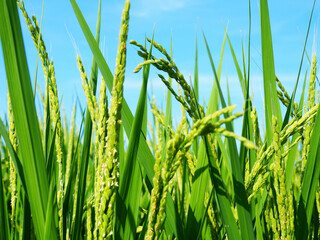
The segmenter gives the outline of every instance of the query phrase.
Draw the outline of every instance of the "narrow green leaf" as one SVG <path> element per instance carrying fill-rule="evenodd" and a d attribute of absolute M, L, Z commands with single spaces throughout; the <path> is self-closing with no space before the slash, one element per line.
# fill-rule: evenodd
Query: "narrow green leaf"
<path fill-rule="evenodd" d="M 218 145 L 220 149 L 221 153 L 222 161 L 225 161 L 225 165 L 227 166 L 227 170 L 228 170 L 226 175 L 222 175 L 222 179 L 224 180 L 228 178 L 228 177 L 232 178 L 232 173 L 231 160 L 226 148 L 223 143 L 221 136 L 217 135 L 216 137 Z"/>
<path fill-rule="evenodd" d="M 255 208 L 256 222 L 255 224 L 256 228 L 256 232 L 257 238 L 258 240 L 262 240 L 264 239 L 263 236 L 263 229 L 262 224 L 260 218 L 259 210 L 258 209 L 258 205 L 256 205 Z"/>
<path fill-rule="evenodd" d="M 229 152 L 232 162 L 231 161 L 233 179 L 234 183 L 234 191 L 236 203 L 238 214 L 239 222 L 241 233 L 242 238 L 247 239 L 254 239 L 253 227 L 252 226 L 250 206 L 249 206 L 244 185 L 243 167 L 240 163 L 237 149 L 235 139 L 233 138 L 228 138 L 228 148 Z M 219 77 L 215 68 L 210 51 L 209 47 L 206 40 L 204 33 L 203 34 L 204 38 L 209 58 L 211 63 L 214 76 L 219 92 L 222 108 L 226 108 L 226 105 L 220 85 L 219 81 Z M 226 124 L 226 130 L 233 132 L 233 128 L 230 122 Z M 225 118 L 229 117 L 229 113 L 224 114 Z"/>
<path fill-rule="evenodd" d="M 200 226 L 200 230 L 198 234 L 197 239 L 205 239 L 205 233 L 206 233 L 205 229 L 205 225 L 208 225 L 206 224 L 205 224 L 207 220 L 208 217 L 207 217 L 209 206 L 211 205 L 212 199 L 214 195 L 214 189 L 211 189 L 210 195 L 208 196 L 210 196 L 208 200 L 208 203 L 205 210 L 205 214 L 202 217 Z M 202 238 L 200 237 L 201 235 L 202 232 Z"/>
<path fill-rule="evenodd" d="M 49 139 L 47 139 L 51 142 L 47 145 L 49 146 L 47 158 L 47 165 L 46 165 L 48 177 L 49 177 L 50 181 L 52 181 L 52 177 L 57 175 L 55 175 L 56 158 L 54 150 L 55 148 L 55 143 L 56 131 L 56 127 L 55 127 L 53 131 L 51 130 L 50 130 L 52 137 L 51 135 Z"/>
<path fill-rule="evenodd" d="M 248 3 L 248 9 L 249 21 L 248 38 L 248 62 L 247 66 L 248 64 L 247 79 L 248 84 L 249 86 L 250 74 L 251 58 L 251 1 L 249 0 Z"/>
<path fill-rule="evenodd" d="M 320 111 L 317 112 L 314 128 L 314 130 L 312 133 L 309 152 L 306 165 L 304 176 L 302 182 L 301 194 L 299 202 L 298 212 L 296 224 L 297 224 L 296 233 L 296 239 L 307 239 L 308 233 L 308 229 L 310 229 L 311 216 L 313 211 L 315 198 L 320 174 L 320 162 L 318 161 L 320 158 L 320 150 L 319 152 L 320 144 L 320 131 L 316 131 L 320 128 Z"/>
<path fill-rule="evenodd" d="M 252 102 L 249 95 L 250 84 L 250 80 L 251 52 L 251 4 L 250 0 L 249 1 L 249 22 L 248 43 L 248 61 L 247 65 L 248 67 L 246 80 L 247 84 L 247 89 L 246 102 L 243 125 L 246 126 L 247 122 L 248 122 L 248 129 L 249 133 L 245 134 L 242 134 L 242 136 L 247 138 L 251 141 L 253 142 L 254 141 L 253 136 L 253 125 L 251 117 L 252 103 Z M 256 161 L 256 151 L 254 150 L 249 150 L 249 169 L 251 170 L 253 166 Z M 240 153 L 240 160 L 242 156 L 242 154 L 241 156 L 243 148 L 244 150 L 243 144 L 241 144 Z"/>
<path fill-rule="evenodd" d="M 139 170 L 139 166 L 137 161 L 137 154 L 140 138 L 140 133 L 142 130 L 142 126 L 144 115 L 146 114 L 145 109 L 145 105 L 147 94 L 147 87 L 149 75 L 150 65 L 146 65 L 143 69 L 143 80 L 139 98 L 134 119 L 133 124 L 131 131 L 123 169 L 123 172 L 120 177 L 120 183 L 119 194 L 121 199 L 124 203 L 124 206 L 120 208 L 117 208 L 117 216 L 121 225 L 123 225 L 124 235 L 119 234 L 122 239 L 136 239 L 136 231 L 138 214 L 139 206 L 139 200 L 141 192 L 142 183 L 141 174 Z M 151 54 L 152 50 L 152 45 L 151 43 L 148 59 L 150 59 Z M 153 35 L 152 38 L 153 41 Z"/>
<path fill-rule="evenodd" d="M 66 215 L 63 217 L 65 218 L 67 214 L 70 206 L 71 206 L 71 202 L 73 202 L 72 191 L 71 187 L 76 180 L 77 176 L 78 161 L 77 156 L 77 152 L 79 151 L 80 145 L 80 141 L 83 131 L 84 117 L 83 117 L 81 122 L 79 132 L 77 137 L 76 146 L 74 147 L 72 160 L 71 165 L 70 175 L 70 179 L 67 184 L 63 201 L 63 208 L 66 209 Z M 71 212 L 72 209 L 71 208 L 69 212 Z M 71 222 L 70 225 L 71 227 Z"/>
<path fill-rule="evenodd" d="M 174 234 L 177 238 L 179 240 L 185 239 L 185 237 L 183 233 L 182 222 L 180 218 L 179 213 L 172 197 L 171 194 L 168 194 L 167 196 L 166 215 L 166 223 L 165 221 L 166 227 L 165 225 L 166 232 L 173 232 Z"/>
<path fill-rule="evenodd" d="M 293 147 L 289 153 L 287 161 L 285 174 L 286 180 L 286 188 L 288 192 L 290 191 L 292 184 L 292 180 L 293 174 L 295 170 L 295 166 L 298 152 L 298 143 L 297 145 Z M 300 99 L 300 103 L 298 107 L 299 112 L 303 110 L 304 102 L 305 89 L 307 77 L 307 70 L 305 74 L 304 82 Z M 300 134 L 299 133 L 295 133 L 292 138 L 291 141 L 292 144 L 297 138 Z"/>
<path fill-rule="evenodd" d="M 196 98 L 196 99 L 199 103 L 199 87 L 198 64 L 198 55 L 197 38 L 197 34 L 196 32 L 195 39 L 195 62 L 194 79 L 194 94 Z M 194 140 L 193 145 L 193 151 L 196 156 L 198 155 L 199 143 L 199 139 L 198 137 Z"/>
<path fill-rule="evenodd" d="M 228 239 L 241 239 L 237 224 L 231 208 L 231 204 L 229 199 L 228 198 L 228 194 L 226 190 L 226 188 L 218 170 L 218 166 L 216 164 L 215 160 L 212 156 L 212 154 L 209 147 L 207 146 L 206 146 L 208 153 L 209 151 L 208 155 L 210 170 L 210 175 L 212 183 L 215 189 L 215 191 L 217 198 L 217 203 L 221 212 L 221 218 L 223 223 L 226 228 L 225 229 L 227 233 Z M 208 142 L 206 139 L 205 143 L 208 144 Z M 201 149 L 201 144 L 200 146 L 200 151 Z"/>
<path fill-rule="evenodd" d="M 197 44 L 198 46 L 197 41 L 197 35 L 196 33 L 195 42 L 195 62 L 194 79 L 194 90 L 195 96 L 198 102 L 199 100 L 199 88 L 198 84 L 199 86 L 198 71 L 198 49 Z"/>
<path fill-rule="evenodd" d="M 198 204 L 204 202 L 204 198 L 207 187 L 207 183 L 209 180 L 209 176 L 207 170 L 207 164 L 209 158 L 210 174 L 211 180 L 216 192 L 219 207 L 220 207 L 223 222 L 229 227 L 226 229 L 229 239 L 240 239 L 240 235 L 230 206 L 230 202 L 226 195 L 224 185 L 215 162 L 210 153 L 210 147 L 208 147 L 208 139 L 202 138 L 199 149 L 196 170 L 193 180 L 190 202 L 187 221 L 186 236 L 189 239 L 196 239 L 200 230 L 202 217 L 205 212 L 204 204 Z M 223 59 L 226 36 L 225 34 L 221 50 L 220 59 L 218 70 L 216 75 L 218 76 L 217 81 L 214 81 L 206 114 L 211 114 L 218 110 L 219 102 L 219 93 L 217 84 L 220 78 Z M 210 53 L 209 56 L 212 67 L 213 65 L 213 61 Z M 208 51 L 208 45 L 206 45 Z M 210 154 L 207 154 L 208 150 Z"/>
<path fill-rule="evenodd" d="M 260 6 L 261 28 L 261 35 L 262 57 L 263 73 L 264 89 L 265 111 L 266 135 L 268 146 L 272 143 L 273 136 L 272 123 L 272 116 L 276 116 L 279 123 L 279 126 L 282 126 L 282 120 L 280 106 L 278 96 L 277 98 L 276 79 L 273 52 L 272 40 L 270 23 L 268 5 L 267 0 L 260 0 Z"/>
<path fill-rule="evenodd" d="M 22 235 L 21 233 L 22 239 L 30 239 L 31 237 L 31 231 L 32 233 L 31 227 L 32 223 L 31 218 L 31 214 L 30 205 L 25 191 L 22 191 L 21 194 L 23 201 L 23 212 L 21 217 L 22 227 Z"/>
<path fill-rule="evenodd" d="M 245 52 L 243 40 L 241 37 L 242 52 L 243 69 L 243 71 L 244 75 L 243 73 L 245 80 L 245 84 L 248 85 L 247 76 L 246 67 Z"/>
<path fill-rule="evenodd" d="M 46 220 L 45 227 L 44 235 L 45 239 L 48 239 L 50 235 L 52 235 L 51 231 L 56 231 L 56 228 L 54 218 L 54 210 L 53 212 L 54 206 L 53 208 L 54 203 L 55 195 L 54 197 L 55 189 L 55 178 L 53 177 L 50 184 L 49 193 L 49 198 L 47 210 L 46 214 L 47 218 Z M 55 234 L 58 235 L 57 231 Z"/>
<path fill-rule="evenodd" d="M 33 95 L 22 35 L 19 17 L 15 1 L 8 1 L 2 0 L 0 3 L 0 31 L 2 47 L 7 77 L 8 88 L 11 100 L 17 134 L 19 141 L 19 146 L 21 151 L 22 161 L 28 195 L 32 214 L 34 222 L 35 231 L 38 239 L 44 239 L 44 232 L 49 188 L 45 165 L 45 160 L 42 149 L 42 145 L 37 115 L 33 99 Z M 55 239 L 56 237 L 53 233 L 49 239 Z"/>
<path fill-rule="evenodd" d="M 313 13 L 316 1 L 317 0 L 314 0 L 313 5 L 310 16 L 308 26 L 306 35 L 304 45 L 300 62 L 299 69 L 298 73 L 297 78 L 293 92 L 288 106 L 287 109 L 283 123 L 282 129 L 283 128 L 287 125 L 288 121 L 289 123 L 289 118 L 291 114 L 292 110 L 292 106 L 294 102 L 296 91 L 300 77 L 300 75 L 302 67 L 304 56 L 305 51 L 306 53 L 306 46 L 309 34 Z"/>
<path fill-rule="evenodd" d="M 225 29 L 226 34 L 227 34 L 227 38 L 231 52 L 233 59 L 233 61 L 235 65 L 237 72 L 241 87 L 244 98 L 246 98 L 247 86 L 247 85 L 244 78 L 245 74 L 242 74 L 238 61 L 236 56 L 231 42 L 229 37 L 227 33 L 227 30 Z"/>

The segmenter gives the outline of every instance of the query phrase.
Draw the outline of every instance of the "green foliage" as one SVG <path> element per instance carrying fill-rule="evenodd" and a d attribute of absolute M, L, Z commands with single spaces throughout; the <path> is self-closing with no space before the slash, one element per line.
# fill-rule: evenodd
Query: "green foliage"
<path fill-rule="evenodd" d="M 208 106 L 200 104 L 199 88 L 201 81 L 198 71 L 198 43 L 196 37 L 194 80 L 189 83 L 167 50 L 153 38 L 146 38 L 144 45 L 131 40 L 142 60 L 133 72 L 142 71 L 143 82 L 135 114 L 132 114 L 123 95 L 123 84 L 125 80 L 127 36 L 129 25 L 129 1 L 125 2 L 121 24 L 115 75 L 113 76 L 99 48 L 101 9 L 101 0 L 98 7 L 96 34 L 94 38 L 75 0 L 69 0 L 93 54 L 91 70 L 89 78 L 79 56 L 77 60 L 87 102 L 86 110 L 81 115 L 81 126 L 76 126 L 76 104 L 71 115 L 71 127 L 67 123 L 67 117 L 62 119 L 53 63 L 49 58 L 36 17 L 29 17 L 22 1 L 0 0 L 0 33 L 8 86 L 8 123 L 0 122 L 0 167 L 0 239 L 226 239 L 304 239 L 319 238 L 320 189 L 319 184 L 320 132 L 315 130 L 320 128 L 319 100 L 316 96 L 317 57 L 313 52 L 308 89 L 307 71 L 299 104 L 294 101 L 309 32 L 314 6 L 311 13 L 296 84 L 291 96 L 276 75 L 269 13 L 267 0 L 260 0 L 261 37 L 265 111 L 265 126 L 260 125 L 257 111 L 249 94 L 250 84 L 250 55 L 251 9 L 249 0 L 249 38 L 247 55 L 242 41 L 242 69 L 226 29 L 217 69 L 204 33 L 203 37 L 213 74 L 214 81 Z M 39 116 L 34 101 L 35 89 L 32 89 L 21 31 L 17 5 L 21 10 L 41 60 L 46 81 L 44 93 L 37 91 L 43 100 L 44 116 Z M 229 90 L 227 103 L 220 85 L 222 80 L 221 73 L 226 40 L 229 46 L 245 102 L 243 113 L 235 113 L 231 103 Z M 147 138 L 147 101 L 149 72 L 155 67 L 159 77 L 168 89 L 165 109 L 160 109 L 154 99 L 150 102 L 153 122 L 149 124 L 151 137 Z M 180 104 L 182 117 L 178 127 L 173 124 L 171 104 L 176 100 Z M 242 131 L 240 136 L 234 133 L 233 120 L 242 118 Z M 102 74 L 101 86 L 97 86 L 98 71 Z M 286 112 L 283 120 L 280 106 L 281 102 Z M 107 89 L 111 95 L 111 100 L 107 100 Z M 125 137 L 129 140 L 125 148 Z M 261 134 L 264 127 L 266 135 Z"/>

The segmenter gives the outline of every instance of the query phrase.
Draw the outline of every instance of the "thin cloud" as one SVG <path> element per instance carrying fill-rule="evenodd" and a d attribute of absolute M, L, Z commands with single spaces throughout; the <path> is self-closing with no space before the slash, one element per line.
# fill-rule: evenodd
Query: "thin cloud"
<path fill-rule="evenodd" d="M 141 0 L 138 5 L 136 1 L 136 8 L 133 9 L 131 13 L 134 16 L 142 18 L 152 16 L 156 14 L 160 14 L 163 12 L 170 12 L 178 10 L 184 8 L 189 1 L 175 0 L 156 0 L 152 1 L 148 0 Z"/>

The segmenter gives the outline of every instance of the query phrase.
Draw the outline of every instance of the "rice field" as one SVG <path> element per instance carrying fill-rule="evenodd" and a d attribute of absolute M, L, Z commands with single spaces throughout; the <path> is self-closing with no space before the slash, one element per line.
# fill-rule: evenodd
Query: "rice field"
<path fill-rule="evenodd" d="M 191 80 L 181 73 L 170 52 L 154 39 L 154 35 L 146 37 L 143 43 L 127 39 L 130 26 L 130 4 L 128 0 L 124 3 L 117 49 L 116 67 L 112 73 L 100 49 L 101 0 L 99 3 L 95 33 L 92 33 L 75 0 L 70 0 L 73 10 L 93 55 L 91 69 L 85 69 L 81 57 L 77 55 L 77 65 L 87 103 L 80 116 L 76 114 L 80 108 L 76 103 L 70 116 L 63 113 L 55 75 L 55 65 L 49 54 L 36 16 L 30 17 L 23 1 L 0 0 L 0 34 L 8 87 L 7 117 L 0 120 L 0 181 L 0 240 L 17 239 L 191 239 L 319 239 L 320 195 L 319 179 L 320 171 L 320 145 L 319 82 L 317 78 L 317 58 L 315 52 L 307 53 L 305 47 L 307 43 L 314 6 L 311 11 L 296 83 L 292 92 L 288 92 L 275 71 L 271 30 L 267 0 L 260 0 L 261 48 L 264 100 L 264 109 L 256 109 L 249 92 L 251 84 L 250 63 L 251 10 L 249 0 L 249 39 L 246 53 L 242 47 L 242 56 L 236 56 L 227 31 L 224 36 L 219 62 L 214 62 L 204 32 L 202 34 L 214 76 L 214 80 L 209 101 L 200 105 L 197 45 L 195 50 L 194 73 Z M 142 75 L 142 84 L 135 112 L 131 111 L 123 94 L 127 59 L 126 50 L 129 45 L 134 46 L 140 63 L 133 71 Z M 230 103 L 230 91 L 223 92 L 220 83 L 225 44 L 231 50 L 233 61 L 231 65 L 236 67 L 244 102 Z M 30 76 L 21 29 L 28 28 L 39 56 L 45 79 L 45 89 L 40 89 Z M 148 100 L 148 87 L 149 73 L 156 68 L 159 78 L 167 88 L 166 105 L 162 110 L 155 99 Z M 176 125 L 173 120 L 172 102 L 177 102 L 181 107 L 181 117 Z M 300 68 L 307 57 L 311 63 L 304 76 Z M 237 118 L 241 123 L 241 134 L 235 134 L 234 122 Z M 301 95 L 296 95 L 299 78 L 304 81 Z M 42 106 L 36 105 L 34 100 L 37 94 L 41 97 Z M 234 104 L 243 105 L 243 112 L 236 112 Z M 264 111 L 264 119 L 259 119 L 256 111 Z M 148 105 L 151 109 L 152 118 L 147 118 Z M 101 84 L 97 85 L 98 73 L 102 76 Z"/>

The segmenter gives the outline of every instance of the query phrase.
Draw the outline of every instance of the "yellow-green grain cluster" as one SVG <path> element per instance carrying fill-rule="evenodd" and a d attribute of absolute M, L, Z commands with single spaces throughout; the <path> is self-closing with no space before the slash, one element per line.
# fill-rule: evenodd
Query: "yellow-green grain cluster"
<path fill-rule="evenodd" d="M 69 182 L 71 171 L 71 166 L 74 149 L 75 148 L 74 145 L 75 125 L 76 116 L 75 118 L 76 111 L 76 107 L 74 105 L 72 112 L 72 118 L 71 116 L 72 121 L 71 122 L 71 126 L 68 141 L 68 145 L 66 162 L 66 166 L 65 181 L 65 190 L 66 192 L 66 188 Z"/>
<path fill-rule="evenodd" d="M 148 41 L 161 53 L 166 57 L 166 59 L 160 58 L 158 59 L 152 55 L 150 60 L 147 60 L 140 64 L 135 68 L 134 72 L 137 72 L 141 70 L 143 66 L 151 64 L 159 70 L 166 72 L 170 78 L 175 79 L 178 84 L 183 89 L 184 97 L 174 91 L 169 82 L 162 74 L 158 74 L 159 77 L 174 96 L 184 107 L 188 113 L 191 118 L 195 119 L 199 119 L 204 114 L 202 106 L 197 104 L 197 101 L 194 93 L 182 74 L 180 73 L 179 69 L 173 60 L 167 52 L 161 45 L 156 42 L 151 40 L 152 39 L 147 38 Z M 138 54 L 142 57 L 146 58 L 150 53 L 140 44 L 135 41 L 130 41 L 130 43 L 140 48 L 141 51 L 138 51 Z"/>
<path fill-rule="evenodd" d="M 38 22 L 35 16 L 32 17 L 33 23 L 29 17 L 24 7 L 24 1 L 18 1 L 18 5 L 22 12 L 24 16 L 33 40 L 35 45 L 37 49 L 41 60 L 44 73 L 47 85 L 46 88 L 46 93 L 48 87 L 49 96 L 45 96 L 49 97 L 50 109 L 50 115 L 56 135 L 55 138 L 55 142 L 56 160 L 58 164 L 58 172 L 57 195 L 57 203 L 59 211 L 59 232 L 61 239 L 63 236 L 63 208 L 64 188 L 63 165 L 62 160 L 63 162 L 63 132 L 60 111 L 59 99 L 53 61 L 50 61 L 46 49 L 39 26 Z"/>
<path fill-rule="evenodd" d="M 102 164 L 102 170 L 100 178 L 104 180 L 100 181 L 100 186 L 103 190 L 101 196 L 99 210 L 101 214 L 100 220 L 98 220 L 98 225 L 101 223 L 99 230 L 99 238 L 112 238 L 113 232 L 113 226 L 115 206 L 117 191 L 119 184 L 119 136 L 121 125 L 121 110 L 123 98 L 123 86 L 126 62 L 126 46 L 128 30 L 129 12 L 130 2 L 126 1 L 122 17 L 118 50 L 116 62 L 116 67 L 113 82 L 113 87 L 111 93 L 111 105 L 109 111 L 109 117 L 107 121 L 107 129 L 106 142 L 105 159 Z"/>
<path fill-rule="evenodd" d="M 313 54 L 312 60 L 310 77 L 307 104 L 307 111 L 314 107 L 315 105 L 315 89 L 316 75 L 317 63 L 316 56 L 317 55 Z M 301 171 L 304 172 L 305 167 L 310 146 L 310 141 L 314 122 L 314 118 L 312 118 L 306 123 L 303 134 L 304 138 L 302 153 L 302 157 L 301 161 L 302 163 L 302 167 Z"/>
<path fill-rule="evenodd" d="M 243 114 L 236 113 L 228 118 L 219 120 L 217 123 L 215 119 L 226 113 L 230 113 L 234 110 L 235 106 L 231 106 L 218 111 L 195 122 L 189 132 L 185 134 L 183 130 L 186 122 L 186 117 L 183 118 L 178 127 L 175 134 L 172 137 L 166 144 L 166 156 L 164 161 L 162 164 L 159 150 L 156 153 L 156 161 L 154 166 L 155 174 L 153 181 L 154 187 L 151 194 L 151 211 L 149 217 L 146 239 L 159 239 L 161 234 L 165 218 L 165 209 L 170 182 L 175 175 L 178 168 L 181 166 L 183 159 L 188 158 L 188 152 L 190 149 L 195 138 L 199 136 L 210 134 L 210 133 L 221 134 L 227 137 L 232 137 L 240 140 L 246 147 L 254 149 L 255 145 L 250 141 L 227 130 L 220 125 L 231 122 Z"/>
<path fill-rule="evenodd" d="M 274 174 L 274 186 L 276 194 L 276 200 L 279 216 L 279 222 L 281 235 L 280 236 L 281 239 L 292 239 L 294 235 L 294 228 L 292 218 L 290 217 L 294 215 L 293 210 L 293 206 L 292 199 L 289 198 L 290 193 L 291 192 L 287 193 L 285 177 L 285 172 L 286 166 L 282 154 L 280 139 L 278 121 L 274 116 L 273 119 L 273 123 L 274 135 L 273 142 L 275 153 L 275 155 L 272 169 Z"/>
<path fill-rule="evenodd" d="M 16 228 L 17 222 L 16 224 L 17 218 L 16 213 L 17 197 L 18 199 L 17 183 L 18 185 L 17 175 L 13 161 L 11 155 L 9 160 L 10 170 L 10 178 L 11 198 L 11 225 L 14 233 Z M 8 101 L 8 107 L 9 127 L 9 138 L 14 150 L 17 151 L 18 149 L 18 143 L 17 134 L 15 129 L 14 118 L 12 110 L 10 95 L 9 94 L 7 95 Z"/>

